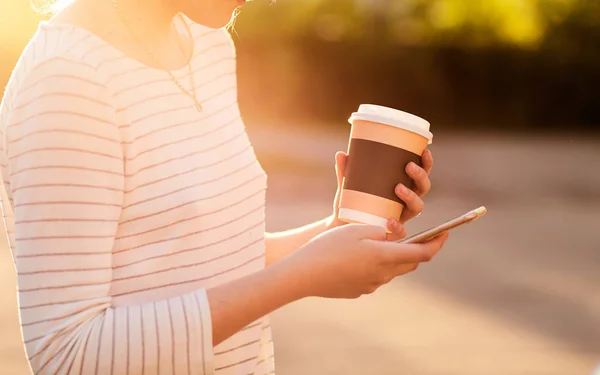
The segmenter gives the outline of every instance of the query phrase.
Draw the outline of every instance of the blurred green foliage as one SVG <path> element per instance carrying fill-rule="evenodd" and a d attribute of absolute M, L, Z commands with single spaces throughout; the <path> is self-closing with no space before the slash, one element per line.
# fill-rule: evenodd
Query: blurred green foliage
<path fill-rule="evenodd" d="M 242 9 L 232 31 L 238 48 L 239 94 L 241 107 L 247 119 L 291 124 L 299 121 L 346 125 L 343 120 L 361 103 L 369 102 L 397 107 L 424 116 L 440 126 L 486 130 L 516 129 L 521 130 L 577 129 L 600 131 L 600 96 L 596 94 L 600 83 L 600 0 L 276 0 L 254 0 Z M 22 49 L 41 19 L 29 6 L 29 0 L 0 0 L 0 86 L 5 83 Z"/>
<path fill-rule="evenodd" d="M 596 0 L 281 0 L 271 3 L 266 0 L 257 0 L 242 12 L 238 26 L 244 29 L 244 35 L 270 38 L 313 37 L 329 41 L 360 40 L 381 43 L 417 45 L 438 44 L 468 46 L 473 47 L 500 44 L 513 45 L 523 48 L 536 48 L 563 43 L 572 38 L 585 37 L 587 32 L 592 29 L 597 31 L 600 26 L 600 1 Z"/>
<path fill-rule="evenodd" d="M 321 120 L 331 122 L 345 117 L 361 103 L 373 102 L 411 111 L 448 127 L 466 127 L 476 129 L 584 129 L 597 131 L 600 120 L 600 97 L 596 94 L 600 81 L 600 0 L 276 0 L 256 0 L 242 10 L 234 30 L 237 34 L 242 107 L 248 117 L 266 118 L 279 117 L 284 122 Z"/>

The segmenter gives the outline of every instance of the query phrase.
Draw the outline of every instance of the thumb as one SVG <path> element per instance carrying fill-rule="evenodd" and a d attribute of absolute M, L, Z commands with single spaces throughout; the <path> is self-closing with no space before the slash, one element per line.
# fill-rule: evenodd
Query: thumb
<path fill-rule="evenodd" d="M 345 172 L 347 157 L 346 153 L 340 151 L 336 153 L 335 158 L 336 165 L 335 165 L 338 184 L 339 187 L 341 187 L 343 180 Z"/>
<path fill-rule="evenodd" d="M 423 244 L 400 244 L 393 242 L 388 242 L 383 245 L 388 249 L 391 258 L 395 263 L 399 264 L 427 262 L 431 260 L 440 250 L 444 245 L 448 238 L 448 234 L 445 233 Z"/>
<path fill-rule="evenodd" d="M 358 239 L 363 240 L 386 241 L 387 237 L 387 234 L 385 229 L 381 227 L 369 225 L 359 224 L 350 224 L 343 227 L 352 232 Z"/>

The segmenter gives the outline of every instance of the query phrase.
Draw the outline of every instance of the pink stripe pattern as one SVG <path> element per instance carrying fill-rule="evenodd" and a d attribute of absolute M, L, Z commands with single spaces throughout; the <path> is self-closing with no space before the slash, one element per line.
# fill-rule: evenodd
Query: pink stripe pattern
<path fill-rule="evenodd" d="M 13 72 L 0 107 L 0 169 L 2 180 L 1 200 L 3 219 L 17 272 L 19 303 L 24 345 L 35 375 L 57 374 L 196 375 L 274 374 L 272 337 L 268 316 L 258 320 L 213 348 L 210 308 L 205 290 L 264 269 L 265 196 L 267 180 L 248 137 L 238 108 L 235 47 L 226 29 L 209 29 L 186 20 L 191 26 L 195 40 L 190 69 L 204 110 L 201 114 L 164 72 L 147 66 L 127 56 L 86 29 L 42 22 Z M 185 85 L 191 85 L 188 68 L 172 71 Z"/>

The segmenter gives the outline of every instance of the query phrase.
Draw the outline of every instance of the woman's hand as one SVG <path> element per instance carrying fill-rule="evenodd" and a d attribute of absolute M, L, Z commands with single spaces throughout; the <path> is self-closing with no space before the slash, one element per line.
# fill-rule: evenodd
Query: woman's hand
<path fill-rule="evenodd" d="M 425 244 L 402 244 L 386 241 L 386 231 L 382 228 L 357 224 L 348 224 L 326 232 L 318 236 L 292 255 L 281 262 L 287 263 L 287 269 L 302 282 L 305 296 L 312 296 L 330 298 L 357 298 L 363 295 L 372 293 L 395 278 L 416 270 L 420 263 L 432 260 L 446 242 L 449 235 L 445 234 Z"/>
<path fill-rule="evenodd" d="M 433 158 L 430 150 L 425 150 L 422 157 L 423 168 L 413 163 L 409 164 L 406 169 L 407 174 L 415 181 L 415 186 L 414 191 L 407 188 L 400 184 L 396 188 L 395 194 L 407 204 L 403 211 L 399 222 L 393 219 L 388 220 L 388 226 L 392 234 L 388 236 L 388 240 L 397 240 L 405 237 L 406 233 L 402 225 L 411 219 L 419 215 L 424 210 L 424 203 L 421 198 L 431 191 L 431 183 L 429 176 L 433 167 Z M 335 157 L 336 163 L 336 173 L 338 186 L 334 201 L 333 214 L 329 227 L 333 228 L 346 224 L 337 219 L 338 215 L 344 174 L 347 160 L 347 155 L 343 152 L 338 152 Z"/>

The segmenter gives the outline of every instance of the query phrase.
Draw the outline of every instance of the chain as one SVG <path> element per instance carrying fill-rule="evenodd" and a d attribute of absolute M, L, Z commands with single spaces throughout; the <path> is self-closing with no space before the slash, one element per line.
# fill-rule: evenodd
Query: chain
<path fill-rule="evenodd" d="M 144 42 L 141 38 L 140 39 L 130 26 L 119 5 L 116 0 L 111 0 L 113 6 L 117 14 L 123 23 L 129 30 L 132 35 L 137 41 L 137 42 L 145 47 L 149 55 L 157 65 L 167 72 L 171 79 L 182 92 L 194 101 L 196 109 L 201 113 L 203 109 L 201 103 L 197 100 L 195 83 L 194 81 L 194 77 L 191 66 L 191 61 L 194 57 L 191 57 L 187 64 L 192 88 L 192 92 L 188 91 L 169 69 L 167 69 L 160 59 L 154 55 L 149 47 Z M 180 14 L 179 16 L 186 28 L 188 34 L 191 40 L 193 40 L 192 32 L 188 24 Z M 183 55 L 185 55 L 185 48 L 180 37 L 178 38 L 179 44 Z"/>

